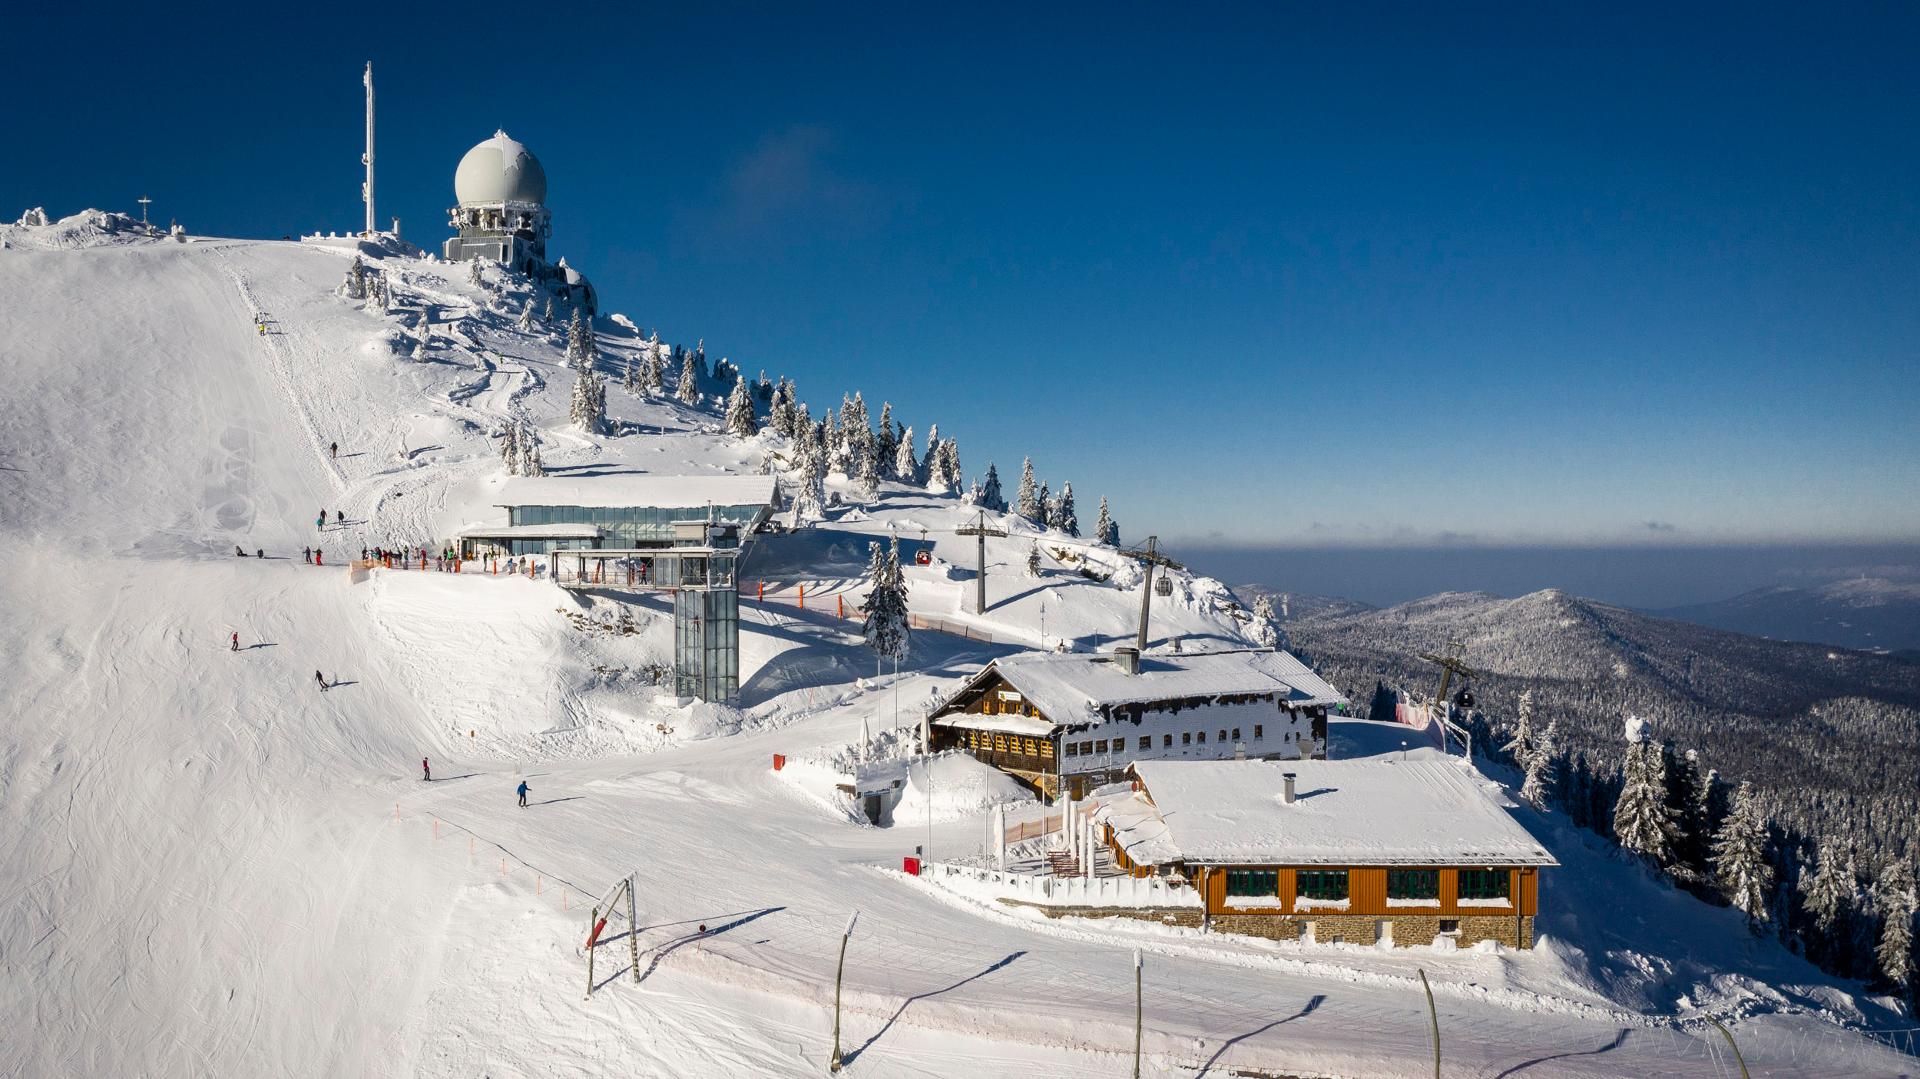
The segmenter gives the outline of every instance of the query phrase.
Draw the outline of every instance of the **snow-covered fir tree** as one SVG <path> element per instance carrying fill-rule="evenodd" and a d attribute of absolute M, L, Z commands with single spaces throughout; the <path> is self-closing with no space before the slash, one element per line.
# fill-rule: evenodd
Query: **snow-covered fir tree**
<path fill-rule="evenodd" d="M 890 472 L 897 452 L 897 436 L 893 426 L 893 416 L 890 402 L 884 402 L 874 440 L 873 453 L 883 472 Z"/>
<path fill-rule="evenodd" d="M 1815 929 L 1822 939 L 1834 940 L 1837 927 L 1848 908 L 1853 904 L 1857 887 L 1851 862 L 1842 858 L 1837 851 L 1822 847 L 1816 868 L 1801 867 L 1799 885 L 1805 909 L 1814 921 Z"/>
<path fill-rule="evenodd" d="M 790 527 L 797 530 L 809 521 L 819 519 L 824 513 L 826 500 L 824 482 L 826 471 L 824 445 L 821 429 L 806 419 L 803 405 L 800 419 L 804 425 L 800 430 L 797 468 L 795 477 L 796 487 L 791 504 Z"/>
<path fill-rule="evenodd" d="M 854 464 L 854 481 L 857 495 L 862 502 L 870 504 L 876 501 L 879 495 L 880 475 L 877 459 L 871 447 L 857 454 Z"/>
<path fill-rule="evenodd" d="M 574 308 L 567 330 L 567 363 L 577 371 L 592 371 L 599 357 L 597 340 L 590 322 L 585 319 L 581 310 Z"/>
<path fill-rule="evenodd" d="M 523 332 L 531 332 L 535 323 L 535 308 L 533 299 L 530 297 L 516 323 L 517 329 Z"/>
<path fill-rule="evenodd" d="M 1666 802 L 1666 783 L 1664 759 L 1660 746 L 1652 742 L 1647 722 L 1631 715 L 1625 725 L 1627 750 L 1623 766 L 1623 786 L 1615 807 L 1614 831 L 1621 846 L 1663 867 L 1671 863 L 1674 828 Z"/>
<path fill-rule="evenodd" d="M 690 354 L 694 367 L 697 376 L 704 377 L 707 373 L 707 360 L 704 348 L 704 338 L 697 339 L 695 350 Z"/>
<path fill-rule="evenodd" d="M 783 377 L 774 388 L 773 397 L 769 412 L 769 424 L 777 434 L 789 438 L 794 437 L 794 418 L 795 412 L 791 384 Z"/>
<path fill-rule="evenodd" d="M 1036 578 L 1041 577 L 1042 560 L 1041 551 L 1036 541 L 1030 545 L 1026 561 L 1027 573 L 1029 577 Z"/>
<path fill-rule="evenodd" d="M 503 467 L 509 475 L 517 474 L 520 470 L 519 426 L 517 421 L 509 421 L 502 430 L 501 443 L 501 454 Z"/>
<path fill-rule="evenodd" d="M 1716 884 L 1729 903 L 1747 915 L 1749 927 L 1756 932 L 1768 919 L 1773 873 L 1767 857 L 1767 826 L 1750 783 L 1742 782 L 1736 793 L 1731 812 L 1712 842 L 1710 858 Z"/>
<path fill-rule="evenodd" d="M 1550 715 L 1545 727 L 1534 735 L 1531 751 L 1524 765 L 1524 775 L 1519 797 L 1538 810 L 1545 812 L 1551 799 L 1558 759 L 1558 717 Z M 1531 689 L 1526 692 L 1530 704 Z"/>
<path fill-rule="evenodd" d="M 736 376 L 736 381 L 729 399 L 726 419 L 727 433 L 740 438 L 751 438 L 759 432 L 755 409 L 747 383 L 743 376 Z"/>
<path fill-rule="evenodd" d="M 385 275 L 383 274 L 374 278 L 372 282 L 373 296 L 376 307 L 382 312 L 389 312 L 392 303 L 391 291 Z"/>
<path fill-rule="evenodd" d="M 1056 527 L 1070 537 L 1076 537 L 1080 535 L 1078 526 L 1071 481 L 1064 483 L 1055 507 Z"/>
<path fill-rule="evenodd" d="M 964 478 L 956 439 L 950 437 L 942 441 L 941 449 L 944 467 L 950 481 L 950 488 L 958 488 L 963 482 Z"/>
<path fill-rule="evenodd" d="M 545 299 L 542 320 L 544 324 L 550 326 L 553 322 L 555 313 L 552 296 L 549 294 Z"/>
<path fill-rule="evenodd" d="M 939 425 L 936 423 L 930 426 L 925 451 L 922 457 L 922 467 L 929 470 L 933 465 L 932 458 L 938 450 L 941 440 L 939 430 Z"/>
<path fill-rule="evenodd" d="M 1256 598 L 1252 611 L 1253 618 L 1251 630 L 1257 642 L 1264 647 L 1277 647 L 1281 638 L 1276 622 L 1274 608 L 1270 597 L 1263 594 Z"/>
<path fill-rule="evenodd" d="M 1876 965 L 1881 977 L 1901 992 L 1911 993 L 1914 987 L 1915 967 L 1913 928 L 1916 909 L 1920 909 L 1920 896 L 1916 895 L 1915 876 L 1911 865 L 1905 859 L 1896 859 L 1882 873 L 1874 889 L 1875 900 L 1882 916 L 1882 929 L 1875 951 Z"/>
<path fill-rule="evenodd" d="M 422 311 L 416 329 L 416 343 L 412 353 L 412 358 L 416 361 L 424 361 L 432 344 L 432 330 L 429 312 Z"/>
<path fill-rule="evenodd" d="M 664 383 L 663 360 L 657 348 L 647 357 L 645 371 L 645 388 L 650 395 L 660 395 L 664 393 Z"/>
<path fill-rule="evenodd" d="M 825 442 L 827 449 L 827 465 L 829 473 L 849 474 L 851 467 L 851 458 L 842 418 L 846 409 L 847 400 L 843 395 L 843 406 L 839 412 L 829 409 L 825 422 Z"/>
<path fill-rule="evenodd" d="M 368 298 L 368 276 L 366 267 L 360 256 L 355 255 L 347 270 L 340 290 L 342 295 L 349 299 L 362 300 Z"/>
<path fill-rule="evenodd" d="M 622 387 L 631 394 L 637 394 L 641 388 L 642 382 L 637 365 L 639 361 L 637 357 L 630 354 L 625 361 L 622 374 Z"/>
<path fill-rule="evenodd" d="M 850 475 L 857 473 L 859 457 L 872 452 L 873 437 L 868 413 L 862 394 L 856 390 L 851 400 L 843 407 L 842 416 L 843 439 L 845 443 L 847 456 L 850 462 Z"/>
<path fill-rule="evenodd" d="M 1106 496 L 1102 496 L 1100 511 L 1100 519 L 1098 523 L 1096 538 L 1099 543 L 1111 546 L 1118 546 L 1120 542 L 1120 533 L 1116 523 L 1109 513 Z"/>
<path fill-rule="evenodd" d="M 1000 479 L 994 465 L 990 462 L 980 486 L 980 491 L 977 501 L 982 508 L 996 512 L 1004 512 L 1007 508 Z"/>
<path fill-rule="evenodd" d="M 954 483 L 954 478 L 948 471 L 944 443 L 937 443 L 930 447 L 924 462 L 925 484 L 928 489 L 942 493 L 950 491 Z"/>
<path fill-rule="evenodd" d="M 1045 514 L 1044 507 L 1040 500 L 1030 457 L 1024 460 L 1021 478 L 1017 491 L 1015 505 L 1015 514 L 1035 524 L 1045 526 Z"/>
<path fill-rule="evenodd" d="M 891 551 L 884 551 L 878 541 L 870 543 L 870 590 L 862 605 L 864 639 L 875 654 L 877 663 L 890 660 L 897 664 L 905 660 L 908 654 L 910 632 L 907 603 L 907 586 L 900 566 L 896 534 Z"/>
<path fill-rule="evenodd" d="M 1515 714 L 1514 730 L 1512 738 L 1502 746 L 1503 750 L 1511 755 L 1516 764 L 1523 769 L 1531 758 L 1535 743 L 1533 727 L 1534 705 L 1532 689 L 1528 688 L 1520 693 Z"/>
<path fill-rule="evenodd" d="M 754 395 L 759 404 L 771 405 L 774 387 L 763 368 L 753 386 Z"/>
<path fill-rule="evenodd" d="M 583 430 L 590 433 L 602 433 L 606 428 L 605 395 L 605 383 L 590 366 L 576 368 L 576 378 L 570 406 L 570 419 Z"/>
<path fill-rule="evenodd" d="M 676 397 L 685 405 L 697 405 L 701 398 L 699 383 L 701 360 L 696 358 L 696 352 L 686 352 L 683 357 Z"/>
<path fill-rule="evenodd" d="M 482 259 L 476 258 L 469 261 L 468 282 L 472 285 L 484 288 L 485 280 L 482 271 Z"/>
<path fill-rule="evenodd" d="M 919 481 L 919 464 L 915 457 L 913 427 L 905 427 L 902 437 L 898 440 L 893 466 L 893 475 L 898 481 L 911 484 Z"/>
<path fill-rule="evenodd" d="M 1057 528 L 1058 514 L 1058 501 L 1053 495 L 1047 482 L 1043 481 L 1036 496 L 1041 509 L 1040 524 L 1049 531 Z"/>
<path fill-rule="evenodd" d="M 541 477 L 546 475 L 540 454 L 538 436 L 530 423 L 522 420 L 518 439 L 521 449 L 520 474 L 531 477 Z"/>

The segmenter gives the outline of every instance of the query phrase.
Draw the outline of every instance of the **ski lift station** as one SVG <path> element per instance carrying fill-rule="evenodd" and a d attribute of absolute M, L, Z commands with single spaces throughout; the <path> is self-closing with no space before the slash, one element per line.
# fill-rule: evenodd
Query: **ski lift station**
<path fill-rule="evenodd" d="M 771 476 L 700 476 L 621 475 L 588 477 L 515 477 L 504 480 L 494 497 L 494 504 L 507 512 L 505 524 L 470 526 L 457 535 L 466 557 L 544 555 L 557 551 L 619 550 L 643 551 L 704 543 L 704 536 L 689 533 L 680 525 L 714 523 L 732 525 L 740 535 L 751 535 L 764 524 L 771 512 L 776 480 Z"/>

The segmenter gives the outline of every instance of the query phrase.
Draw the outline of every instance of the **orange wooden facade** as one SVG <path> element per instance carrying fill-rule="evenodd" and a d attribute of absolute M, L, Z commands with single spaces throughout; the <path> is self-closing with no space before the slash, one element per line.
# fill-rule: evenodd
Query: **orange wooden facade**
<path fill-rule="evenodd" d="M 1190 871 L 1198 877 L 1208 913 L 1310 914 L 1322 912 L 1386 917 L 1424 914 L 1445 917 L 1516 915 L 1532 916 L 1537 913 L 1539 873 L 1536 867 L 1508 867 L 1510 905 L 1460 904 L 1457 893 L 1459 870 L 1482 868 L 1435 866 L 1393 868 L 1438 870 L 1439 890 L 1438 902 L 1388 905 L 1386 867 L 1297 867 L 1303 869 L 1345 869 L 1348 875 L 1348 905 L 1342 908 L 1319 906 L 1296 910 L 1296 868 L 1275 866 L 1235 866 L 1231 868 L 1277 871 L 1277 895 L 1283 902 L 1279 907 L 1235 905 L 1239 898 L 1226 895 L 1227 867 L 1197 867 Z"/>

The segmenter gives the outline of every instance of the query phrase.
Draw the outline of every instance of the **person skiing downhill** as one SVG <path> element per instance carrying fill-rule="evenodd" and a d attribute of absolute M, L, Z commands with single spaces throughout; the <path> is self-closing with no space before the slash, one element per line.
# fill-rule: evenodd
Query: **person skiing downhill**
<path fill-rule="evenodd" d="M 315 674 L 316 680 L 319 686 L 321 692 L 325 692 L 328 688 L 328 684 L 323 674 L 317 670 Z"/>
<path fill-rule="evenodd" d="M 329 447 L 330 451 L 330 456 L 337 459 L 338 441 L 330 443 Z"/>
<path fill-rule="evenodd" d="M 428 758 L 423 757 L 422 761 L 423 775 L 423 780 L 430 782 L 431 778 L 430 766 Z"/>
<path fill-rule="evenodd" d="M 527 783 L 523 780 L 519 785 L 517 789 L 519 807 L 523 808 L 527 806 L 527 796 L 530 788 Z"/>
<path fill-rule="evenodd" d="M 231 634 L 230 641 L 230 645 L 231 651 L 237 652 L 239 650 L 237 630 Z"/>

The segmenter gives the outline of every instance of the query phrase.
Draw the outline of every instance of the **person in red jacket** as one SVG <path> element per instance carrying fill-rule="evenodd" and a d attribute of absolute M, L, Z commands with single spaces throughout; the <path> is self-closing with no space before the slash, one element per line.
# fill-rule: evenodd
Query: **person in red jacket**
<path fill-rule="evenodd" d="M 431 773 L 428 758 L 422 757 L 423 781 L 431 781 Z"/>
<path fill-rule="evenodd" d="M 231 634 L 230 641 L 230 646 L 232 651 L 236 652 L 239 650 L 238 645 L 238 638 L 237 631 L 235 631 Z"/>

